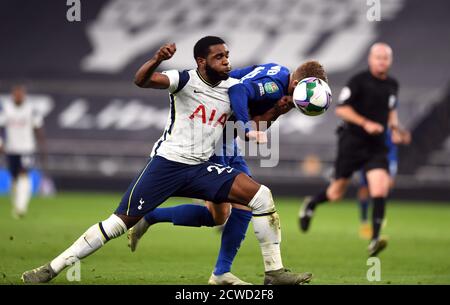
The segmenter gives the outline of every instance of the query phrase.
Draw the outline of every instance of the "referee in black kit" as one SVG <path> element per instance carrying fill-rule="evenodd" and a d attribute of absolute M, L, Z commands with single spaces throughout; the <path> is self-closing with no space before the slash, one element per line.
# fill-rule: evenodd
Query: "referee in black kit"
<path fill-rule="evenodd" d="M 369 70 L 360 73 L 351 78 L 347 85 L 342 91 L 339 98 L 339 104 L 336 109 L 336 115 L 344 121 L 338 129 L 338 153 L 335 165 L 335 175 L 334 179 L 325 190 L 313 197 L 306 198 L 300 210 L 299 219 L 301 230 L 305 232 L 308 230 L 314 211 L 318 204 L 338 200 L 344 196 L 353 173 L 358 170 L 363 169 L 366 174 L 371 199 L 373 203 L 373 213 L 372 222 L 373 234 L 368 248 L 369 256 L 375 256 L 386 247 L 387 243 L 385 239 L 380 238 L 380 231 L 385 213 L 386 199 L 388 195 L 390 178 L 388 171 L 387 148 L 385 144 L 385 130 L 390 127 L 392 134 L 392 143 L 401 144 L 407 132 L 400 129 L 396 108 L 397 104 L 398 82 L 387 74 L 392 63 L 392 49 L 386 43 L 375 43 L 370 50 L 368 58 Z"/>

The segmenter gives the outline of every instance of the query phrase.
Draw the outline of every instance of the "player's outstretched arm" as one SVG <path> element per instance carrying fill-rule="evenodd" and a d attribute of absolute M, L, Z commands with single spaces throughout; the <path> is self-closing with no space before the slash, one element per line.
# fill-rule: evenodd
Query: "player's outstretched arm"
<path fill-rule="evenodd" d="M 161 73 L 155 72 L 156 68 L 160 65 L 162 61 L 170 59 L 174 55 L 176 51 L 176 46 L 174 42 L 170 44 L 166 44 L 161 47 L 150 60 L 143 64 L 137 72 L 134 81 L 137 86 L 143 88 L 166 89 L 169 87 L 170 83 L 169 78 L 165 75 Z"/>
<path fill-rule="evenodd" d="M 252 120 L 256 123 L 258 130 L 262 131 L 262 126 L 261 122 L 266 122 L 267 126 L 265 127 L 269 128 L 273 121 L 276 121 L 278 117 L 288 112 L 292 109 L 294 108 L 294 106 L 293 101 L 291 96 L 283 96 L 273 107 L 263 114 L 252 117 Z"/>

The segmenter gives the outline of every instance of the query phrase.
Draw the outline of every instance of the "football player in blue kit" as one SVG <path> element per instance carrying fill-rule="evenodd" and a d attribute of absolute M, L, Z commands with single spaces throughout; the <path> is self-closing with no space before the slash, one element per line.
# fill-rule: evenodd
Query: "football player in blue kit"
<path fill-rule="evenodd" d="M 327 81 L 327 76 L 322 66 L 317 61 L 309 61 L 298 67 L 293 74 L 285 67 L 274 63 L 252 66 L 231 71 L 230 76 L 240 79 L 240 83 L 231 87 L 229 93 L 234 119 L 244 124 L 247 139 L 252 139 L 263 143 L 267 141 L 264 130 L 258 130 L 259 122 L 266 122 L 268 126 L 280 116 L 294 107 L 291 96 L 296 85 L 301 79 L 314 76 Z M 248 284 L 231 273 L 232 263 L 243 240 L 252 216 L 252 211 L 243 205 L 233 204 L 230 212 L 230 204 L 215 204 L 207 201 L 206 206 L 191 204 L 185 204 L 164 208 L 157 208 L 146 215 L 128 232 L 130 250 L 135 251 L 138 241 L 152 224 L 167 222 L 182 226 L 191 226 L 196 227 L 221 225 L 226 222 L 222 235 L 221 246 L 215 268 L 208 282 L 209 284 L 232 285 L 243 285 Z M 225 139 L 222 155 L 213 155 L 210 161 L 237 169 L 251 176 L 249 168 L 239 151 L 235 139 Z M 255 124 L 250 124 L 250 117 Z"/>
<path fill-rule="evenodd" d="M 208 36 L 199 40 L 194 47 L 194 56 L 198 68 L 184 71 L 171 70 L 160 73 L 155 71 L 162 61 L 170 59 L 176 52 L 175 44 L 164 44 L 150 60 L 145 63 L 136 73 L 135 84 L 143 88 L 168 89 L 170 99 L 170 114 L 162 136 L 154 145 L 149 161 L 130 185 L 115 212 L 105 220 L 93 225 L 74 242 L 71 246 L 45 265 L 22 273 L 22 280 L 27 283 L 38 283 L 47 282 L 54 278 L 71 264 L 92 254 L 110 240 L 120 236 L 133 226 L 144 216 L 169 198 L 175 196 L 197 198 L 218 203 L 229 202 L 242 204 L 251 208 L 253 227 L 261 248 L 265 272 L 264 283 L 278 285 L 296 285 L 311 281 L 312 273 L 294 273 L 283 267 L 280 249 L 281 229 L 270 189 L 258 183 L 245 174 L 230 167 L 225 167 L 208 161 L 213 154 L 216 144 L 221 138 L 226 121 L 232 114 L 228 90 L 239 81 L 228 76 L 231 71 L 228 47 L 220 37 Z"/>

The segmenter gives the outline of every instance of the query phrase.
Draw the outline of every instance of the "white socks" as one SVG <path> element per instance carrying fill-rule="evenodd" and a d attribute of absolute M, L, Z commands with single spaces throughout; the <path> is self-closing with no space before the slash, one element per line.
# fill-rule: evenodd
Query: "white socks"
<path fill-rule="evenodd" d="M 106 220 L 92 226 L 77 240 L 66 250 L 53 260 L 50 262 L 51 267 L 57 274 L 62 271 L 65 267 L 70 265 L 79 260 L 93 253 L 104 245 L 109 240 L 118 237 L 127 231 L 126 225 L 124 223 L 119 217 L 113 214 Z"/>
<path fill-rule="evenodd" d="M 283 268 L 280 250 L 281 236 L 281 232 L 279 216 L 276 212 L 271 192 L 266 186 L 262 185 L 251 201 L 248 206 L 252 208 L 253 216 L 252 221 L 255 234 L 259 242 L 263 258 L 265 269 L 266 272 Z"/>
<path fill-rule="evenodd" d="M 265 270 L 266 272 L 283 268 L 280 249 L 281 237 L 281 231 L 279 218 L 278 214 L 275 212 L 271 214 L 266 216 L 253 216 L 252 221 L 255 234 L 259 242 L 263 258 Z"/>
<path fill-rule="evenodd" d="M 18 216 L 22 216 L 26 214 L 31 196 L 32 189 L 31 188 L 31 182 L 27 174 L 19 174 L 14 184 L 13 192 L 12 197 L 14 213 Z"/>

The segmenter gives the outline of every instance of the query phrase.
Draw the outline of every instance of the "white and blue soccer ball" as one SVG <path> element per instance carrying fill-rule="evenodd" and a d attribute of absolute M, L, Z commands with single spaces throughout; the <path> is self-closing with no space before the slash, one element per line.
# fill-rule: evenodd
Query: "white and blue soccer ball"
<path fill-rule="evenodd" d="M 332 97 L 331 90 L 326 82 L 318 78 L 314 77 L 309 77 L 301 80 L 298 84 L 294 90 L 293 94 L 293 98 L 294 106 L 301 112 L 306 115 L 311 116 L 315 116 L 323 114 L 330 106 L 332 101 Z"/>

